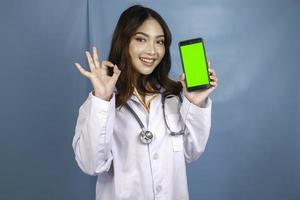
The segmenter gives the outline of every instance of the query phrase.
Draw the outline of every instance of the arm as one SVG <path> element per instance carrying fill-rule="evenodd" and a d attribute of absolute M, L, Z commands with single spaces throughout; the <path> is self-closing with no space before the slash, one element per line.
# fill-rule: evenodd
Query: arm
<path fill-rule="evenodd" d="M 183 142 L 185 159 L 187 163 L 189 163 L 199 158 L 204 151 L 207 143 L 210 131 L 211 125 L 211 106 L 212 104 L 210 98 L 206 103 L 206 105 L 202 105 L 202 107 L 194 105 L 195 104 L 190 103 L 188 99 L 183 95 L 183 101 L 180 109 L 180 113 L 184 123 L 186 127 L 185 133 L 183 136 Z"/>
<path fill-rule="evenodd" d="M 80 108 L 79 113 L 75 130 L 75 134 L 72 145 L 75 154 L 75 158 L 78 164 L 82 171 L 90 175 L 96 175 L 109 170 L 113 157 L 111 149 L 111 141 L 115 116 L 115 95 L 113 95 L 110 101 L 105 101 L 97 97 L 90 93 L 88 98 Z"/>
<path fill-rule="evenodd" d="M 93 56 L 86 50 L 86 54 L 90 69 L 90 71 L 85 70 L 79 63 L 75 63 L 75 65 L 82 75 L 88 78 L 91 82 L 95 91 L 95 94 L 90 93 L 88 98 L 84 104 L 80 108 L 74 136 L 72 145 L 75 153 L 76 160 L 80 168 L 86 173 L 92 175 L 96 175 L 109 170 L 113 158 L 111 148 L 111 141 L 113 130 L 113 126 L 115 118 L 115 97 L 113 92 L 116 83 L 121 72 L 116 65 L 108 61 L 102 61 L 100 65 L 97 50 L 94 46 L 93 48 Z M 112 75 L 108 75 L 107 71 L 109 68 L 114 70 Z"/>
<path fill-rule="evenodd" d="M 208 63 L 209 67 L 208 69 L 210 76 L 209 75 L 211 88 L 204 89 L 191 92 L 188 91 L 185 84 L 185 77 L 182 73 L 180 80 L 183 87 L 183 102 L 180 111 L 183 121 L 186 126 L 186 133 L 183 137 L 184 148 L 185 154 L 185 160 L 189 163 L 199 158 L 200 155 L 204 152 L 207 142 L 209 135 L 211 124 L 211 101 L 208 96 L 214 91 L 218 84 L 218 79 L 216 74 L 214 70 L 210 68 L 211 66 L 210 62 Z"/>

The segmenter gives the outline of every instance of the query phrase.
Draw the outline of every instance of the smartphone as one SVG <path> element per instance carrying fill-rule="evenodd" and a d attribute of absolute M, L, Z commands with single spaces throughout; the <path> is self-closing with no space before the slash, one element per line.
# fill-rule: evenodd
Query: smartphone
<path fill-rule="evenodd" d="M 210 81 L 209 77 L 208 66 L 206 56 L 203 39 L 201 38 L 194 38 L 196 39 L 184 40 L 186 41 L 182 41 L 178 42 L 181 59 L 183 70 L 185 75 L 185 79 L 187 88 L 188 91 L 192 91 L 205 88 L 209 88 L 210 86 Z"/>

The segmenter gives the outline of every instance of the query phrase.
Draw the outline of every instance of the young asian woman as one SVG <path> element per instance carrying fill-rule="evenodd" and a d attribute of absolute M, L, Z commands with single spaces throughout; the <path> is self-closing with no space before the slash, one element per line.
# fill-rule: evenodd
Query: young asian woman
<path fill-rule="evenodd" d="M 80 108 L 72 144 L 77 162 L 82 171 L 90 175 L 98 176 L 96 187 L 96 200 L 103 200 L 120 199 L 137 200 L 159 199 L 174 200 L 189 199 L 186 171 L 186 164 L 198 159 L 205 149 L 209 135 L 211 124 L 211 100 L 209 96 L 217 86 L 217 77 L 215 71 L 209 67 L 211 88 L 190 92 L 186 89 L 184 73 L 180 77 L 180 82 L 171 80 L 168 76 L 171 66 L 170 46 L 171 42 L 171 33 L 164 19 L 155 10 L 138 5 L 135 5 L 125 10 L 121 15 L 114 31 L 108 60 L 99 61 L 97 49 L 93 46 L 93 53 L 85 52 L 91 70 L 87 70 L 77 63 L 75 64 L 80 73 L 90 80 L 94 89 Z"/>

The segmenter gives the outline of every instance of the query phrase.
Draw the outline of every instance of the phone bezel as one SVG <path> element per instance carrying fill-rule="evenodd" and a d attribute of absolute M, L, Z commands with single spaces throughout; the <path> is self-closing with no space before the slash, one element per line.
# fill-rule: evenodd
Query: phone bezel
<path fill-rule="evenodd" d="M 210 80 L 209 76 L 208 65 L 207 60 L 205 47 L 204 43 L 203 38 L 199 37 L 200 38 L 188 39 L 190 40 L 179 41 L 178 45 L 179 49 L 180 55 L 182 66 L 183 71 L 185 74 L 185 71 L 181 49 L 180 47 L 183 46 L 198 43 L 202 43 L 203 45 L 204 54 L 205 58 L 207 74 L 208 76 L 208 80 Z M 188 87 L 187 82 L 187 77 L 185 77 L 185 81 L 186 85 L 188 91 L 193 91 L 201 89 L 205 89 L 211 87 L 210 83 L 202 85 L 192 86 L 194 87 Z"/>

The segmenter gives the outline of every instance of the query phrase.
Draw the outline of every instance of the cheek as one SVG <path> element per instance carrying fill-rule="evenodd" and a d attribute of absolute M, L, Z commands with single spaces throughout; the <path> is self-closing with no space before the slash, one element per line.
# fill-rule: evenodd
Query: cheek
<path fill-rule="evenodd" d="M 138 57 L 141 52 L 143 52 L 145 47 L 143 45 L 139 44 L 138 44 L 133 41 L 134 42 L 130 43 L 129 48 L 129 53 L 132 58 L 134 57 Z"/>
<path fill-rule="evenodd" d="M 165 48 L 161 48 L 158 52 L 159 54 L 160 60 L 164 57 L 165 53 Z"/>

